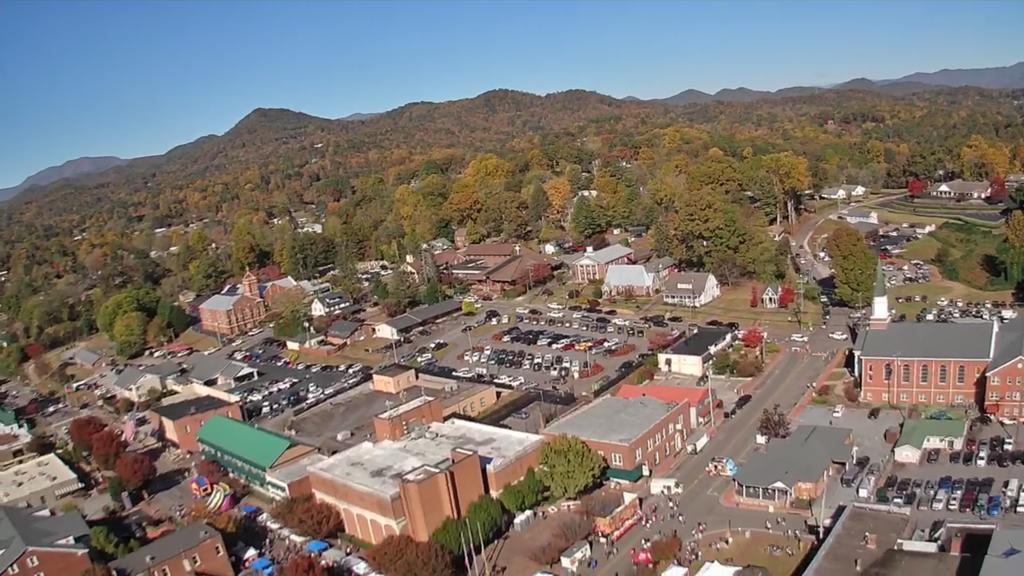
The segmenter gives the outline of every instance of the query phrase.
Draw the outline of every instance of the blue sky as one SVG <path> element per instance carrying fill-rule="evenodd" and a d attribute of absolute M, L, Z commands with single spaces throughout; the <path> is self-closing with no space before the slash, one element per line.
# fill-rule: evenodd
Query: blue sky
<path fill-rule="evenodd" d="M 159 153 L 208 133 L 222 133 L 255 107 L 283 107 L 331 118 L 358 112 L 383 111 L 411 101 L 438 101 L 472 96 L 492 88 L 511 88 L 540 93 L 583 87 L 616 96 L 664 97 L 690 87 L 708 91 L 739 85 L 768 90 L 798 84 L 824 85 L 862 76 L 882 78 L 945 68 L 1009 65 L 1024 58 L 1024 49 L 1013 33 L 1024 18 L 1024 2 L 733 2 L 566 2 L 377 2 L 373 3 L 127 2 L 22 2 L 0 1 L 0 187 L 13 185 L 40 169 L 83 155 L 139 156 Z"/>

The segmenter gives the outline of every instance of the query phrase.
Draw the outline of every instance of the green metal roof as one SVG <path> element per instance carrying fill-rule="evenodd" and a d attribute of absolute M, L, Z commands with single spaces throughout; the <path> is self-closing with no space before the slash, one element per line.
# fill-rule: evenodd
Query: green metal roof
<path fill-rule="evenodd" d="M 289 438 L 280 435 L 237 420 L 218 415 L 207 420 L 199 430 L 198 437 L 200 443 L 223 452 L 258 468 L 269 469 L 293 443 Z"/>
<path fill-rule="evenodd" d="M 911 445 L 919 449 L 923 447 L 924 441 L 927 437 L 954 438 L 961 437 L 965 435 L 965 421 L 959 420 L 918 419 L 914 420 L 907 420 L 904 424 L 897 446 Z"/>
<path fill-rule="evenodd" d="M 14 412 L 0 407 L 0 424 L 8 426 L 15 425 L 19 422 Z"/>
<path fill-rule="evenodd" d="M 638 465 L 634 469 L 630 470 L 619 469 L 610 467 L 606 469 L 606 477 L 611 480 L 616 480 L 628 482 L 636 482 L 643 476 L 642 465 Z"/>

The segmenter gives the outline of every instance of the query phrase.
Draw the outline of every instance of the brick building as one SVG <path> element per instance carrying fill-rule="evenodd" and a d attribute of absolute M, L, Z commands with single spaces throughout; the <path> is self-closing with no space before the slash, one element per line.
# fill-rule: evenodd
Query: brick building
<path fill-rule="evenodd" d="M 230 402 L 214 396 L 199 396 L 151 408 L 153 421 L 158 425 L 164 440 L 189 453 L 199 452 L 198 434 L 201 427 L 210 418 L 217 415 L 242 421 L 241 409 L 238 403 Z"/>
<path fill-rule="evenodd" d="M 47 508 L 30 509 L 22 507 L 0 506 L 0 573 L 7 575 L 79 575 L 91 566 L 88 544 L 89 528 L 79 513 L 51 515 Z"/>
<path fill-rule="evenodd" d="M 235 576 L 228 551 L 221 535 L 216 529 L 203 522 L 193 522 L 161 537 L 131 553 L 110 563 L 117 576 L 192 576 L 198 574 L 205 576 Z"/>
<path fill-rule="evenodd" d="M 593 252 L 589 247 L 582 256 L 572 261 L 571 266 L 573 280 L 578 283 L 587 283 L 591 281 L 604 279 L 609 266 L 617 264 L 633 264 L 635 255 L 632 248 L 618 244 L 614 244 Z"/>
<path fill-rule="evenodd" d="M 213 296 L 199 306 L 200 323 L 203 330 L 229 337 L 257 328 L 268 311 L 268 307 L 260 292 L 259 282 L 255 274 L 247 271 L 240 285 L 230 286 L 220 293 Z"/>
<path fill-rule="evenodd" d="M 544 441 L 541 436 L 455 419 L 444 423 L 430 423 L 397 440 L 385 440 L 377 443 L 365 442 L 335 455 L 310 469 L 310 481 L 315 499 L 337 507 L 342 515 L 346 531 L 364 541 L 376 544 L 389 535 L 407 534 L 419 541 L 426 541 L 434 530 L 447 518 L 460 518 L 471 503 L 485 493 L 496 495 L 506 486 L 520 479 L 530 467 L 537 467 Z"/>
<path fill-rule="evenodd" d="M 883 277 L 879 266 L 869 325 L 859 336 L 854 349 L 855 361 L 855 374 L 861 381 L 861 399 L 868 403 L 934 406 L 961 406 L 982 405 L 986 387 L 986 376 L 997 350 L 1007 349 L 1006 355 L 998 358 L 1010 358 L 1011 341 L 1020 341 L 1023 326 L 1016 322 L 1003 325 L 991 321 L 974 320 L 946 323 L 890 322 L 887 296 Z M 997 361 L 996 370 L 1007 370 L 1008 361 Z"/>
<path fill-rule="evenodd" d="M 648 383 L 643 385 L 622 384 L 614 395 L 621 398 L 629 398 L 650 397 L 665 402 L 673 402 L 686 405 L 688 413 L 688 425 L 691 429 L 702 425 L 710 419 L 712 404 L 712 389 L 708 387 L 697 387 L 677 385 Z"/>
<path fill-rule="evenodd" d="M 560 418 L 547 427 L 542 433 L 549 438 L 565 435 L 577 437 L 601 455 L 609 464 L 607 474 L 609 479 L 634 483 L 646 474 L 656 474 L 672 468 L 683 451 L 688 432 L 691 428 L 689 404 L 662 401 L 652 397 L 623 398 L 606 396 Z"/>

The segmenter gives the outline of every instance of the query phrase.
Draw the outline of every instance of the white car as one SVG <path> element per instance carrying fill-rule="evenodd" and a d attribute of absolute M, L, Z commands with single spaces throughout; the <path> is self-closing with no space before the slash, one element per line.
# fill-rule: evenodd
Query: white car
<path fill-rule="evenodd" d="M 610 322 L 613 324 L 621 326 L 628 326 L 630 322 L 628 320 L 621 318 L 615 318 Z"/>
<path fill-rule="evenodd" d="M 554 310 L 550 312 L 549 311 L 548 316 L 554 318 L 561 318 L 565 315 L 562 311 Z"/>
<path fill-rule="evenodd" d="M 848 336 L 846 333 L 839 331 L 835 331 L 829 334 L 829 338 L 834 340 L 843 341 L 847 340 Z"/>
<path fill-rule="evenodd" d="M 528 314 L 529 312 L 529 308 L 525 307 L 517 307 L 514 311 L 518 314 Z"/>
<path fill-rule="evenodd" d="M 801 334 L 797 333 L 790 336 L 790 340 L 794 342 L 808 342 L 809 340 L 808 336 Z"/>
<path fill-rule="evenodd" d="M 565 306 L 556 302 L 552 302 L 547 304 L 547 307 L 553 310 L 561 310 L 565 309 Z"/>

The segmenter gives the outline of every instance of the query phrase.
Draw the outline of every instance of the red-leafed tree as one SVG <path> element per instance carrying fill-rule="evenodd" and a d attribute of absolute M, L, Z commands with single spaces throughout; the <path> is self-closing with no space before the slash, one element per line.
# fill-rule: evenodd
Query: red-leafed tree
<path fill-rule="evenodd" d="M 793 287 L 787 285 L 782 287 L 781 292 L 779 298 L 779 307 L 785 308 L 795 300 L 796 293 Z"/>
<path fill-rule="evenodd" d="M 994 203 L 1003 202 L 1008 198 L 1008 193 L 1005 180 L 1002 176 L 995 176 L 990 179 L 990 201 Z"/>
<path fill-rule="evenodd" d="M 764 342 L 764 333 L 760 328 L 752 327 L 743 332 L 741 340 L 746 348 L 757 348 Z"/>
<path fill-rule="evenodd" d="M 759 304 L 759 291 L 757 285 L 751 285 L 750 306 L 752 308 L 757 308 Z"/>
<path fill-rule="evenodd" d="M 919 198 L 924 195 L 927 186 L 926 182 L 917 178 L 915 178 L 908 181 L 907 188 L 908 193 L 911 198 Z"/>
<path fill-rule="evenodd" d="M 329 576 L 326 568 L 322 566 L 317 558 L 308 554 L 299 554 L 294 556 L 285 563 L 282 570 L 283 576 Z"/>
<path fill-rule="evenodd" d="M 335 537 L 342 528 L 342 518 L 336 509 L 329 505 L 315 500 L 311 495 L 283 499 L 273 509 L 271 514 L 288 527 L 301 534 L 312 538 L 325 539 Z"/>
<path fill-rule="evenodd" d="M 198 462 L 196 466 L 197 474 L 205 477 L 214 484 L 228 480 L 228 473 L 226 469 L 217 462 L 212 460 L 204 459 Z"/>
<path fill-rule="evenodd" d="M 366 559 L 375 570 L 393 576 L 447 576 L 453 573 L 450 557 L 438 546 L 432 542 L 417 542 L 407 535 L 389 536 L 366 553 Z"/>
<path fill-rule="evenodd" d="M 663 350 L 667 348 L 671 345 L 672 341 L 671 333 L 663 330 L 653 331 L 649 333 L 649 349 L 657 351 Z"/>
<path fill-rule="evenodd" d="M 121 455 L 116 462 L 114 469 L 115 473 L 123 480 L 126 487 L 131 490 L 136 490 L 142 487 L 156 476 L 156 469 L 153 463 L 149 458 L 142 454 L 136 453 L 126 453 Z"/>
<path fill-rule="evenodd" d="M 68 431 L 71 440 L 74 445 L 81 450 L 86 451 L 91 450 L 92 438 L 97 434 L 105 429 L 106 425 L 103 421 L 96 417 L 91 415 L 87 415 L 75 419 L 70 423 Z"/>
<path fill-rule="evenodd" d="M 112 470 L 118 460 L 127 448 L 127 443 L 123 440 L 110 428 L 106 428 L 92 437 L 90 453 L 93 461 L 100 468 L 104 470 Z"/>

